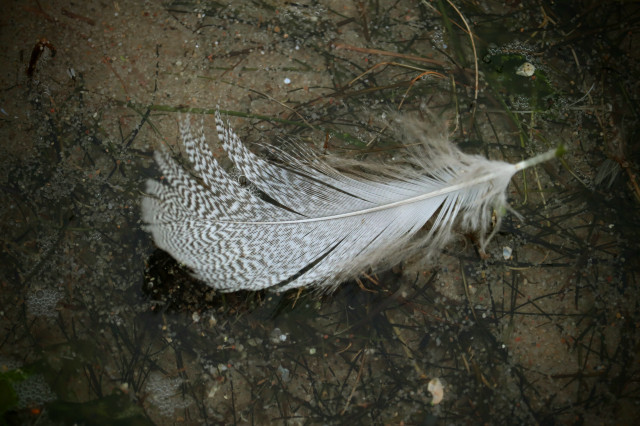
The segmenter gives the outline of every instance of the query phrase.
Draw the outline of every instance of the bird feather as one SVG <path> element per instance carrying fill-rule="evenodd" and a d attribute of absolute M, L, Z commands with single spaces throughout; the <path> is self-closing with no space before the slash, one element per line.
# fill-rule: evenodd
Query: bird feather
<path fill-rule="evenodd" d="M 498 220 L 508 206 L 505 193 L 511 177 L 518 171 L 552 158 L 562 152 L 559 148 L 515 164 L 489 160 L 480 156 L 465 154 L 443 136 L 432 136 L 414 121 L 404 123 L 419 146 L 395 165 L 366 161 L 326 159 L 311 151 L 302 149 L 293 154 L 284 150 L 273 150 L 275 161 L 262 159 L 247 149 L 233 130 L 225 124 L 218 111 L 216 115 L 217 133 L 224 149 L 237 169 L 252 185 L 242 185 L 222 168 L 207 145 L 202 126 L 194 126 L 188 119 L 181 123 L 180 131 L 186 154 L 193 166 L 193 176 L 164 151 L 156 151 L 155 159 L 164 176 L 164 184 L 150 179 L 142 203 L 142 218 L 158 246 L 191 269 L 196 278 L 221 291 L 274 289 L 283 290 L 304 286 L 331 290 L 344 281 L 372 268 L 379 270 L 396 264 L 421 248 L 426 256 L 438 253 L 452 237 L 454 228 L 478 233 L 483 247 L 498 228 L 499 220 L 490 233 L 493 213 L 498 212 Z"/>

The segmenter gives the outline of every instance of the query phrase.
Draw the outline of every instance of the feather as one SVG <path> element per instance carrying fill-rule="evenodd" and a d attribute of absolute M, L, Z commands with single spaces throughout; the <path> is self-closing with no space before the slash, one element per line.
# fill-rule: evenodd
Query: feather
<path fill-rule="evenodd" d="M 516 164 L 488 160 L 483 157 L 465 154 L 443 137 L 425 137 L 420 126 L 408 125 L 415 128 L 411 137 L 420 138 L 420 145 L 397 166 L 364 161 L 324 159 L 309 151 L 301 151 L 294 155 L 280 150 L 274 151 L 277 161 L 267 161 L 249 151 L 230 127 L 225 125 L 218 111 L 216 118 L 218 137 L 236 168 L 254 187 L 244 186 L 230 176 L 217 162 L 207 144 L 202 127 L 196 128 L 186 119 L 179 128 L 186 153 L 193 166 L 194 178 L 164 151 L 156 151 L 155 159 L 164 175 L 165 183 L 149 180 L 142 204 L 142 218 L 158 246 L 191 269 L 195 277 L 222 291 L 273 289 L 282 290 L 311 285 L 329 290 L 371 268 L 382 269 L 396 264 L 419 249 L 430 255 L 438 253 L 451 237 L 455 226 L 461 230 L 480 233 L 483 248 L 493 233 L 488 236 L 494 211 L 500 216 L 508 207 L 505 193 L 513 173 L 560 155 L 561 147 Z M 428 231 L 419 232 L 428 223 Z"/>

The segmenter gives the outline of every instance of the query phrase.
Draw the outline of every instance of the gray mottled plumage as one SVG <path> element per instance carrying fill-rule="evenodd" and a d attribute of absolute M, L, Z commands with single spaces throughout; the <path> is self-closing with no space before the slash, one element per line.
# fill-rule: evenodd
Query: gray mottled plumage
<path fill-rule="evenodd" d="M 218 136 L 225 150 L 241 174 L 267 197 L 263 198 L 231 177 L 221 168 L 208 147 L 201 127 L 194 129 L 188 119 L 183 122 L 180 130 L 186 153 L 199 180 L 193 177 L 163 151 L 156 152 L 155 158 L 165 178 L 165 183 L 150 180 L 142 204 L 143 220 L 158 246 L 189 267 L 197 278 L 222 291 L 273 289 L 283 290 L 310 285 L 330 289 L 370 268 L 383 268 L 395 264 L 420 247 L 429 255 L 438 252 L 451 237 L 454 224 L 466 231 L 476 231 L 483 237 L 488 234 L 493 211 L 503 211 L 507 205 L 505 194 L 510 179 L 515 172 L 551 158 L 559 152 L 555 150 L 513 165 L 465 154 L 444 138 L 424 136 L 415 122 L 406 124 L 419 146 L 396 166 L 350 160 L 325 160 L 308 151 L 293 155 L 275 150 L 278 161 L 272 162 L 259 158 L 245 147 L 234 132 L 215 114 Z M 418 233 L 429 222 L 428 230 Z"/>

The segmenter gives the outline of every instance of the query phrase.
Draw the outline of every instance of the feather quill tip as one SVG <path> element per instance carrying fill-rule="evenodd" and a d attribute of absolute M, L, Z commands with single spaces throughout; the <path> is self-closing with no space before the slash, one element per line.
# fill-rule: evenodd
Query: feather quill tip
<path fill-rule="evenodd" d="M 558 145 L 555 152 L 555 156 L 558 158 L 562 157 L 568 150 L 566 146 L 567 145 L 561 144 Z"/>

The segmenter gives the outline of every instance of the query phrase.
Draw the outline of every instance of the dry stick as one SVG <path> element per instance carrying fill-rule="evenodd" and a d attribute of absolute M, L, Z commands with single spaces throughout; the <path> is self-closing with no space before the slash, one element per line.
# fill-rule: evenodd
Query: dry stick
<path fill-rule="evenodd" d="M 446 78 L 445 75 L 435 71 L 425 71 L 413 79 L 411 81 L 398 107 L 398 111 L 400 109 L 410 90 L 417 80 L 427 75 L 434 75 L 441 78 Z"/>
<path fill-rule="evenodd" d="M 350 404 L 350 401 L 353 396 L 354 392 L 355 394 L 356 387 L 360 379 L 364 365 L 366 356 L 366 351 L 362 351 L 362 361 L 355 381 L 351 390 L 350 394 L 347 399 L 345 406 L 341 412 L 340 411 L 340 415 L 344 415 L 348 408 Z"/>
<path fill-rule="evenodd" d="M 84 22 L 94 27 L 96 23 L 95 20 L 88 17 L 77 14 L 71 11 L 64 8 L 62 8 L 61 11 L 62 14 L 71 18 L 74 19 Z"/>
<path fill-rule="evenodd" d="M 466 275 L 464 271 L 464 266 L 462 262 L 462 260 L 459 260 L 460 265 L 460 269 L 462 278 L 462 282 L 465 293 L 466 298 L 473 316 L 477 324 L 478 320 L 478 319 L 474 308 L 470 298 L 468 286 L 466 279 Z"/>
<path fill-rule="evenodd" d="M 294 308 L 301 295 L 303 291 L 303 287 L 300 287 L 297 292 L 296 296 L 292 305 L 292 309 Z"/>
<path fill-rule="evenodd" d="M 617 162 L 623 170 L 627 173 L 629 181 L 629 185 L 636 198 L 640 201 L 640 186 L 637 180 L 637 176 L 631 168 L 629 163 L 626 159 L 622 148 L 619 149 L 620 155 L 611 154 L 610 157 L 613 161 Z M 594 109 L 594 114 L 601 128 L 603 135 L 606 135 L 604 122 L 597 109 Z M 594 103 L 590 93 L 596 84 L 594 82 L 589 90 L 578 102 L 587 97 L 592 105 Z M 574 51 L 574 58 L 578 67 L 580 67 L 577 57 Z M 601 110 L 604 111 L 604 104 Z"/>
<path fill-rule="evenodd" d="M 461 18 L 466 28 L 470 38 L 474 58 L 475 76 L 475 82 L 474 103 L 470 123 L 471 127 L 474 119 L 477 106 L 477 102 L 479 87 L 479 71 L 477 54 L 474 40 L 474 36 L 467 21 L 463 15 L 459 10 L 450 0 L 446 0 L 449 4 L 458 14 Z M 425 0 L 423 0 L 424 4 Z"/>
<path fill-rule="evenodd" d="M 386 319 L 391 325 L 394 332 L 396 336 L 400 342 L 404 352 L 407 357 L 411 362 L 418 375 L 418 377 L 422 378 L 426 378 L 427 376 L 418 364 L 413 355 L 407 344 L 402 337 L 401 332 L 402 330 L 393 324 L 389 319 L 386 312 L 382 312 Z"/>
<path fill-rule="evenodd" d="M 547 226 L 550 227 L 551 223 L 548 216 L 546 198 L 544 194 L 542 186 L 538 172 L 536 167 L 533 167 L 533 172 L 535 176 L 538 189 L 540 195 L 542 200 L 543 208 L 544 213 L 543 214 L 547 220 Z M 534 137 L 535 119 L 535 113 L 533 110 L 531 113 L 531 118 L 529 136 L 529 140 L 533 141 Z"/>
<path fill-rule="evenodd" d="M 398 111 L 401 108 L 410 90 L 418 79 L 422 78 L 424 76 L 432 74 L 442 78 L 447 78 L 442 74 L 435 71 L 424 71 L 416 77 L 412 79 L 401 101 L 398 106 Z M 369 146 L 376 140 L 377 136 L 374 136 L 366 145 Z M 378 132 L 381 134 L 390 126 L 387 124 Z"/>
<path fill-rule="evenodd" d="M 545 30 L 549 22 L 550 23 L 554 25 L 557 25 L 556 21 L 549 17 L 544 8 L 541 4 L 540 8 L 543 16 L 543 20 L 539 26 L 538 24 L 538 29 L 540 29 Z M 537 39 L 538 37 L 538 32 L 540 31 L 534 31 L 529 37 L 530 40 Z"/>
<path fill-rule="evenodd" d="M 430 63 L 442 66 L 446 66 L 445 62 L 433 59 L 425 58 L 419 56 L 403 54 L 399 53 L 375 49 L 363 48 L 358 47 L 340 43 L 336 43 L 334 46 L 338 49 L 344 49 L 359 52 L 387 56 L 396 57 L 422 62 Z"/>
<path fill-rule="evenodd" d="M 446 0 L 450 5 L 459 15 L 465 24 L 466 28 L 471 40 L 471 43 L 474 56 L 475 72 L 475 86 L 474 105 L 471 118 L 471 123 L 473 123 L 474 118 L 477 104 L 477 100 L 479 88 L 479 73 L 477 56 L 475 44 L 474 39 L 474 35 L 471 30 L 466 20 L 462 14 L 457 8 L 450 0 Z M 422 4 L 427 7 L 431 9 L 436 13 L 441 15 L 442 14 L 433 7 L 433 6 L 426 2 L 426 0 L 422 0 Z M 454 25 L 464 30 L 458 23 L 451 21 Z"/>
<path fill-rule="evenodd" d="M 278 100 L 271 96 L 265 93 L 259 91 L 255 89 L 249 88 L 248 87 L 244 89 L 246 89 L 264 97 L 272 101 L 277 103 L 283 107 L 289 110 L 301 118 L 311 129 L 318 130 L 318 129 L 306 120 L 304 116 L 295 109 L 287 105 L 283 102 Z M 237 85 L 239 88 L 243 86 Z"/>
<path fill-rule="evenodd" d="M 347 86 L 351 86 L 352 84 L 360 79 L 377 68 L 387 65 L 391 65 L 405 68 L 417 71 L 421 71 L 421 74 L 411 80 L 407 89 L 398 107 L 399 111 L 411 88 L 415 83 L 419 79 L 424 76 L 432 74 L 442 78 L 446 77 L 442 74 L 435 71 L 425 70 L 420 68 L 405 64 L 394 62 L 382 62 L 375 65 L 359 75 L 348 83 Z M 378 138 L 375 135 L 366 145 L 367 147 L 371 145 Z M 382 128 L 379 132 L 381 134 L 389 127 L 389 123 Z"/>
<path fill-rule="evenodd" d="M 409 65 L 401 63 L 395 62 L 388 62 L 384 61 L 386 62 L 381 62 L 373 66 L 350 81 L 346 86 L 351 86 L 355 82 L 374 70 L 382 66 L 389 65 L 396 66 L 409 69 L 416 71 L 424 72 L 424 69 Z"/>
<path fill-rule="evenodd" d="M 360 289 L 364 291 L 373 293 L 377 293 L 377 291 L 376 290 L 368 289 L 360 279 L 361 278 L 356 278 L 356 282 Z"/>

